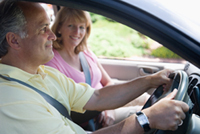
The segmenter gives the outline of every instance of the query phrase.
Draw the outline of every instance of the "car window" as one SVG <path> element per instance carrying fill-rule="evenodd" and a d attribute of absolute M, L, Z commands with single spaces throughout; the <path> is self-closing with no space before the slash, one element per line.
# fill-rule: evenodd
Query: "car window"
<path fill-rule="evenodd" d="M 160 62 L 175 63 L 185 63 L 186 61 L 182 58 L 165 47 L 161 44 L 157 42 L 137 31 L 129 27 L 115 21 L 104 16 L 93 13 L 90 12 L 91 17 L 92 21 L 92 27 L 91 34 L 89 38 L 88 43 L 89 48 L 93 51 L 98 58 L 103 59 L 115 59 L 119 60 L 136 61 Z M 55 18 L 53 7 L 52 5 L 48 4 L 41 3 L 41 4 L 45 9 L 49 15 L 51 19 L 52 24 Z"/>
<path fill-rule="evenodd" d="M 155 61 L 173 62 L 182 63 L 180 62 L 185 62 L 182 58 L 157 42 L 133 29 L 126 26 L 115 21 L 97 14 L 91 13 L 92 20 L 93 22 L 91 35 L 89 39 L 89 46 L 96 55 L 100 58 L 122 59 L 125 60 L 150 61 L 157 62 Z"/>

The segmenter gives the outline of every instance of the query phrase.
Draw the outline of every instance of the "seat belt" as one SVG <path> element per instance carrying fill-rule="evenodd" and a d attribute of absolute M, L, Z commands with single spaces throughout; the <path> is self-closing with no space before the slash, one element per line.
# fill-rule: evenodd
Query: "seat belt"
<path fill-rule="evenodd" d="M 71 115 L 72 119 L 75 123 L 80 124 L 87 122 L 96 117 L 102 112 L 98 111 L 91 111 L 87 110 L 86 112 L 82 114 L 83 113 L 79 113 L 72 111 L 71 110 Z M 89 69 L 89 66 L 87 61 L 83 52 L 79 52 L 79 56 L 81 64 L 85 77 L 86 83 L 90 85 L 91 87 L 91 77 Z M 95 126 L 92 125 L 94 125 L 93 123 L 89 124 L 93 126 L 90 127 L 92 127 L 90 131 L 95 131 Z"/>
<path fill-rule="evenodd" d="M 59 111 L 62 115 L 71 120 L 71 117 L 70 117 L 67 109 L 58 101 L 49 95 L 45 93 L 30 85 L 20 80 L 9 77 L 4 76 L 0 74 L 0 77 L 6 80 L 10 81 L 14 81 L 19 83 L 32 89 L 38 93 L 50 104 Z"/>
<path fill-rule="evenodd" d="M 86 59 L 84 54 L 82 53 L 84 52 L 79 52 L 79 56 L 81 64 L 85 77 L 86 83 L 90 85 L 91 87 L 91 77 L 89 69 L 89 66 Z"/>

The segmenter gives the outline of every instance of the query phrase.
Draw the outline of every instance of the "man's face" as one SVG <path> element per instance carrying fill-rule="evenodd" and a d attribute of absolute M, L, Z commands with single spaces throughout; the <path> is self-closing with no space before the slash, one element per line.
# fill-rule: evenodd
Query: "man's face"
<path fill-rule="evenodd" d="M 26 37 L 20 41 L 22 49 L 21 48 L 21 52 L 22 56 L 26 56 L 27 60 L 32 63 L 38 65 L 43 64 L 51 60 L 54 55 L 52 49 L 52 41 L 56 39 L 55 35 L 53 33 L 49 28 L 50 22 L 49 18 L 45 11 L 41 6 L 37 5 L 34 7 L 22 7 L 22 9 L 24 12 L 27 23 L 26 27 L 27 31 L 27 37 Z"/>

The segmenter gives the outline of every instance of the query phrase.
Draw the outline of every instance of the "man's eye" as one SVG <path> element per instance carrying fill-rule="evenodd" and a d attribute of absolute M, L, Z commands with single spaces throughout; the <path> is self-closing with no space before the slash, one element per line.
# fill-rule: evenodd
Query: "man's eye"
<path fill-rule="evenodd" d="M 68 25 L 68 27 L 72 27 L 72 25 Z"/>
<path fill-rule="evenodd" d="M 46 32 L 47 30 L 47 28 L 45 27 L 40 31 Z"/>

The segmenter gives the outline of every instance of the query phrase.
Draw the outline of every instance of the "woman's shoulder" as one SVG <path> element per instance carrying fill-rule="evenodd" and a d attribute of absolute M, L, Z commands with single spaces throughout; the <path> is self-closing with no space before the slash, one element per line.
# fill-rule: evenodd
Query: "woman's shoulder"
<path fill-rule="evenodd" d="M 83 52 L 85 56 L 91 59 L 95 62 L 96 62 L 98 58 L 97 57 L 89 48 L 88 50 L 86 50 Z"/>

